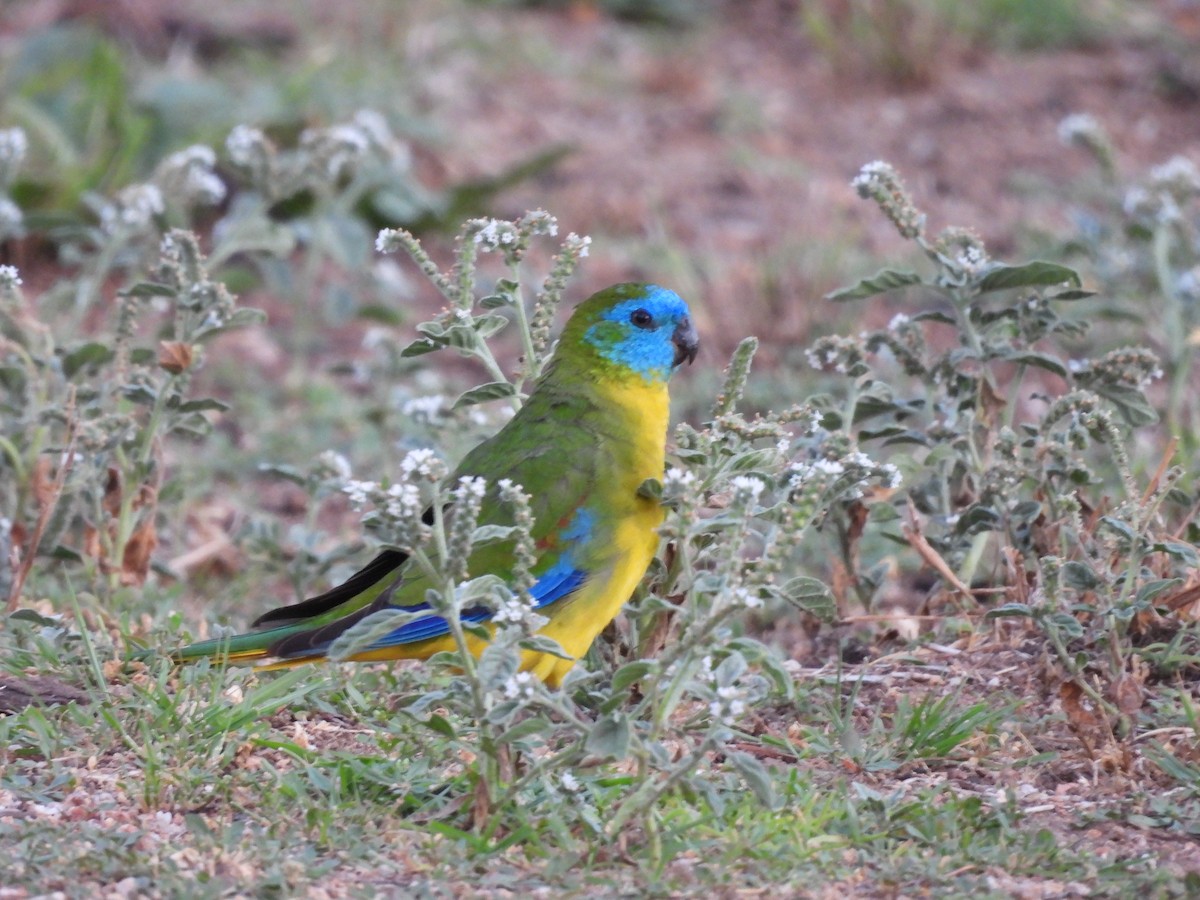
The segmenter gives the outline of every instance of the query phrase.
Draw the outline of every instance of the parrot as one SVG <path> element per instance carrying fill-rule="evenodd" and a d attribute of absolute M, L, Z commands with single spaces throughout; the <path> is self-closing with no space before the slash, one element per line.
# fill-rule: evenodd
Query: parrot
<path fill-rule="evenodd" d="M 634 592 L 656 553 L 664 511 L 659 501 L 639 490 L 645 481 L 663 477 L 669 412 L 668 379 L 676 368 L 695 359 L 700 344 L 687 303 L 673 291 L 653 284 L 624 283 L 599 291 L 575 307 L 551 356 L 524 404 L 497 433 L 470 450 L 447 480 L 451 486 L 465 477 L 486 479 L 479 524 L 507 522 L 497 483 L 506 479 L 529 494 L 537 559 L 529 572 L 536 580 L 530 591 L 535 610 L 548 621 L 537 632 L 555 641 L 569 658 L 533 649 L 522 649 L 521 668 L 555 689 Z M 349 628 L 386 608 L 421 613 L 348 658 L 351 662 L 425 658 L 456 647 L 445 619 L 433 613 L 424 598 L 430 584 L 401 550 L 388 548 L 339 586 L 311 598 L 261 614 L 247 633 L 204 641 L 174 651 L 176 662 L 210 658 L 274 669 L 322 660 L 335 639 Z M 470 578 L 490 573 L 508 581 L 513 575 L 513 542 L 475 546 L 467 562 Z M 487 626 L 493 612 L 482 605 L 462 610 L 462 620 Z M 477 657 L 488 641 L 468 633 L 469 650 Z"/>

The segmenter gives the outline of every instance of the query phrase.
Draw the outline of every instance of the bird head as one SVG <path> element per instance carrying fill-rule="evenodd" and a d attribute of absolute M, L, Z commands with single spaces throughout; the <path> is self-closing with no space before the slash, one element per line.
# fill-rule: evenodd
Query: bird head
<path fill-rule="evenodd" d="M 564 331 L 564 343 L 574 342 L 590 351 L 618 371 L 638 376 L 649 383 L 664 383 L 675 368 L 685 361 L 692 362 L 698 352 L 699 341 L 686 303 L 674 292 L 655 285 L 627 283 L 613 286 L 592 296 L 577 307 Z"/>

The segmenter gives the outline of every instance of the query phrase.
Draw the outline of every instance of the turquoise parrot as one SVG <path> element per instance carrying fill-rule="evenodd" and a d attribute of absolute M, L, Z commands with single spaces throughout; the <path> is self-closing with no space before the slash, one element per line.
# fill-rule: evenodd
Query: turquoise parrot
<path fill-rule="evenodd" d="M 508 522 L 497 484 L 505 478 L 530 495 L 537 560 L 531 571 L 536 580 L 530 592 L 539 614 L 549 620 L 538 632 L 555 640 L 571 659 L 531 650 L 523 650 L 522 667 L 555 688 L 632 595 L 656 552 L 663 511 L 658 501 L 638 493 L 644 480 L 662 477 L 669 412 L 667 382 L 675 367 L 695 359 L 699 341 L 686 303 L 672 291 L 654 285 L 630 283 L 609 287 L 581 303 L 570 316 L 552 357 L 524 405 L 499 432 L 470 451 L 448 480 L 451 485 L 468 476 L 486 480 L 480 524 Z M 424 599 L 429 583 L 400 550 L 386 549 L 341 585 L 310 599 L 271 611 L 254 621 L 255 632 L 193 644 L 174 652 L 177 660 L 213 657 L 277 668 L 323 659 L 333 641 L 347 629 L 383 609 L 399 609 L 415 613 L 431 610 Z M 395 628 L 352 657 L 356 660 L 423 659 L 454 646 L 446 621 L 431 611 Z M 513 544 L 499 543 L 475 547 L 467 563 L 471 578 L 490 573 L 509 580 L 513 571 Z M 463 611 L 464 620 L 486 625 L 493 611 L 481 606 Z M 486 641 L 469 634 L 471 651 L 478 655 Z"/>

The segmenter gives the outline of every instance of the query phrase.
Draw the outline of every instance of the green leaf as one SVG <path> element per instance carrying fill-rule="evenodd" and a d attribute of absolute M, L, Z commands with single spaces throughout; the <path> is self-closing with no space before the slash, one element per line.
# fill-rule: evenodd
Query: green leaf
<path fill-rule="evenodd" d="M 499 691 L 508 680 L 515 675 L 520 666 L 520 654 L 511 644 L 505 645 L 493 642 L 484 648 L 478 659 L 476 674 L 480 684 L 487 690 L 492 692 Z"/>
<path fill-rule="evenodd" d="M 408 345 L 401 351 L 400 356 L 403 358 L 409 358 L 418 356 L 433 352 L 441 348 L 444 344 L 427 338 L 419 338 Z"/>
<path fill-rule="evenodd" d="M 586 738 L 585 749 L 589 754 L 617 760 L 624 759 L 628 754 L 631 737 L 630 724 L 627 716 L 619 712 L 613 712 L 597 720 Z"/>
<path fill-rule="evenodd" d="M 883 269 L 872 276 L 861 280 L 856 285 L 829 293 L 824 298 L 836 302 L 843 302 L 867 298 L 885 292 L 920 283 L 921 279 L 917 273 L 904 270 Z"/>
<path fill-rule="evenodd" d="M 427 614 L 427 611 L 416 612 L 392 608 L 375 612 L 349 628 L 335 639 L 327 650 L 328 659 L 335 661 L 343 661 L 356 654 L 365 650 L 377 640 L 389 634 L 393 631 Z"/>
<path fill-rule="evenodd" d="M 63 373 L 69 380 L 86 367 L 103 365 L 115 356 L 115 351 L 108 346 L 98 342 L 88 342 L 74 349 L 64 355 L 62 361 Z"/>
<path fill-rule="evenodd" d="M 1156 552 L 1161 552 L 1178 559 L 1190 568 L 1200 568 L 1200 556 L 1193 545 L 1181 542 L 1168 540 L 1155 543 L 1151 549 Z"/>
<path fill-rule="evenodd" d="M 544 635 L 536 634 L 520 641 L 519 646 L 524 649 L 553 656 L 560 659 L 574 661 L 575 657 L 567 653 L 557 641 Z"/>
<path fill-rule="evenodd" d="M 1140 390 L 1128 386 L 1105 383 L 1090 386 L 1097 394 L 1113 403 L 1129 425 L 1136 428 L 1152 425 L 1158 421 L 1158 414 Z"/>
<path fill-rule="evenodd" d="M 516 392 L 515 386 L 508 382 L 490 382 L 468 390 L 459 396 L 452 405 L 451 409 L 457 409 L 493 400 L 512 397 Z"/>
<path fill-rule="evenodd" d="M 663 491 L 663 485 L 658 479 L 652 478 L 647 478 L 639 486 L 636 492 L 637 496 L 642 498 L 656 501 L 661 500 Z"/>
<path fill-rule="evenodd" d="M 836 622 L 838 617 L 836 601 L 828 587 L 822 582 L 815 578 L 807 576 L 799 576 L 789 580 L 778 589 L 779 596 L 788 602 L 824 622 L 831 623 Z"/>
<path fill-rule="evenodd" d="M 457 735 L 455 730 L 451 723 L 443 717 L 435 713 L 430 716 L 427 720 L 423 720 L 422 724 L 438 734 L 448 738 L 455 738 Z"/>
<path fill-rule="evenodd" d="M 1152 580 L 1143 584 L 1137 593 L 1135 604 L 1140 607 L 1148 605 L 1156 598 L 1163 593 L 1182 584 L 1182 579 L 1178 578 Z"/>
<path fill-rule="evenodd" d="M 119 296 L 125 296 L 141 298 L 152 297 L 172 297 L 176 295 L 176 289 L 166 284 L 147 282 L 140 282 L 130 287 L 118 292 Z"/>
<path fill-rule="evenodd" d="M 1079 591 L 1090 591 L 1102 584 L 1102 580 L 1087 563 L 1076 560 L 1064 562 L 1061 569 L 1063 584 Z"/>
<path fill-rule="evenodd" d="M 1011 351 L 1001 354 L 999 358 L 1012 362 L 1044 369 L 1062 377 L 1066 377 L 1068 373 L 1066 368 L 1058 358 L 1049 354 L 1033 351 Z"/>
<path fill-rule="evenodd" d="M 1081 285 L 1081 279 L 1076 271 L 1068 267 L 1045 261 L 1034 261 L 1018 266 L 1010 266 L 1002 264 L 994 264 L 979 282 L 980 293 L 1009 289 L 1031 287 L 1047 287 L 1062 284 L 1069 284 L 1076 288 Z"/>
<path fill-rule="evenodd" d="M 181 413 L 209 411 L 211 410 L 220 411 L 225 411 L 231 408 L 229 405 L 221 401 L 214 398 L 200 398 L 184 402 L 178 405 L 177 411 Z"/>
<path fill-rule="evenodd" d="M 193 342 L 200 343 L 218 335 L 242 328 L 263 324 L 267 321 L 266 313 L 258 308 L 243 307 L 237 309 L 221 324 L 199 329 L 190 336 Z"/>
<path fill-rule="evenodd" d="M 474 319 L 474 325 L 476 333 L 482 338 L 487 338 L 492 336 L 497 333 L 508 325 L 510 320 L 505 316 L 497 314 L 491 314 L 489 315 L 479 316 Z"/>
<path fill-rule="evenodd" d="M 736 770 L 762 804 L 769 808 L 774 808 L 777 804 L 777 799 L 773 784 L 767 770 L 760 760 L 750 754 L 739 751 L 726 752 L 726 759 Z"/>
<path fill-rule="evenodd" d="M 1033 613 L 1032 607 L 1027 604 L 1017 603 L 1008 603 L 991 610 L 985 612 L 985 619 L 999 618 L 1004 617 L 1032 617 Z"/>
<path fill-rule="evenodd" d="M 515 537 L 519 530 L 517 526 L 506 526 L 491 524 L 476 527 L 472 537 L 472 546 L 499 542 Z"/>
<path fill-rule="evenodd" d="M 654 669 L 654 664 L 646 660 L 637 660 L 624 665 L 615 672 L 612 679 L 612 694 L 619 694 L 643 678 Z"/>
<path fill-rule="evenodd" d="M 510 744 L 527 736 L 537 734 L 552 734 L 555 728 L 545 716 L 533 716 L 516 724 L 500 735 L 497 739 L 497 743 L 502 745 Z"/>

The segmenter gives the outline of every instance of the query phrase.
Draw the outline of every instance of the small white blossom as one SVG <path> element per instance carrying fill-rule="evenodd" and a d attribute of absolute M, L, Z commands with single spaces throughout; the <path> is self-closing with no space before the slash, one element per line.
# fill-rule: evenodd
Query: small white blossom
<path fill-rule="evenodd" d="M 511 222 L 491 218 L 474 220 L 472 224 L 475 230 L 473 240 L 484 253 L 517 243 L 518 235 L 516 229 Z"/>
<path fill-rule="evenodd" d="M 0 163 L 5 163 L 11 172 L 24 160 L 28 147 L 27 135 L 23 129 L 17 127 L 0 130 Z"/>
<path fill-rule="evenodd" d="M 1068 145 L 1084 140 L 1092 140 L 1102 136 L 1102 130 L 1098 121 L 1094 116 L 1084 113 L 1074 113 L 1064 117 L 1059 123 L 1057 128 L 1058 136 L 1061 142 Z"/>
<path fill-rule="evenodd" d="M 227 137 L 225 144 L 226 150 L 232 162 L 241 166 L 250 166 L 260 159 L 266 143 L 266 136 L 260 129 L 240 124 L 233 128 Z"/>
<path fill-rule="evenodd" d="M 744 587 L 737 587 L 732 591 L 731 596 L 735 605 L 748 609 L 756 609 L 763 607 L 763 601 L 761 597 Z"/>
<path fill-rule="evenodd" d="M 411 518 L 422 514 L 424 505 L 422 501 L 420 490 L 415 484 L 407 482 L 390 486 L 386 494 L 386 504 L 385 508 L 388 515 L 397 519 Z"/>
<path fill-rule="evenodd" d="M 347 480 L 342 489 L 349 499 L 352 505 L 356 507 L 361 507 L 366 504 L 370 495 L 378 489 L 378 484 L 369 481 Z"/>
<path fill-rule="evenodd" d="M 970 245 L 962 249 L 957 255 L 956 260 L 963 269 L 970 274 L 975 274 L 988 264 L 988 258 L 985 252 L 979 247 L 975 245 Z"/>
<path fill-rule="evenodd" d="M 21 231 L 24 221 L 23 213 L 17 204 L 7 197 L 0 197 L 0 234 L 9 235 L 17 234 Z"/>
<path fill-rule="evenodd" d="M 522 600 L 519 596 L 513 595 L 504 599 L 496 604 L 493 614 L 493 618 L 496 623 L 502 625 L 519 625 L 526 622 L 533 607 L 526 601 Z"/>
<path fill-rule="evenodd" d="M 122 227 L 135 231 L 146 229 L 152 222 L 154 217 L 163 213 L 165 207 L 161 191 L 155 184 L 135 184 L 122 189 L 113 203 L 106 204 L 100 213 L 102 228 L 111 233 Z"/>
<path fill-rule="evenodd" d="M 544 209 L 537 209 L 527 212 L 521 219 L 519 224 L 527 229 L 531 235 L 541 235 L 556 236 L 558 232 L 557 219 Z"/>
<path fill-rule="evenodd" d="M 1192 194 L 1200 192 L 1200 171 L 1192 161 L 1186 157 L 1177 154 L 1165 163 L 1151 169 L 1150 177 L 1155 186 L 1170 190 L 1180 194 Z"/>
<path fill-rule="evenodd" d="M 0 287 L 10 289 L 20 286 L 23 283 L 19 271 L 15 266 L 9 265 L 0 265 Z"/>
<path fill-rule="evenodd" d="M 503 687 L 504 694 L 507 699 L 527 701 L 533 699 L 535 691 L 534 677 L 528 672 L 519 672 L 507 679 Z"/>
<path fill-rule="evenodd" d="M 382 229 L 378 234 L 375 243 L 375 248 L 377 252 L 384 253 L 392 253 L 401 246 L 400 239 L 401 232 L 397 229 Z"/>
<path fill-rule="evenodd" d="M 484 498 L 487 484 L 486 479 L 481 477 L 463 476 L 460 479 L 456 488 L 456 496 L 463 498 L 470 496 L 480 500 Z"/>
<path fill-rule="evenodd" d="M 876 160 L 863 165 L 859 172 L 851 182 L 851 186 L 855 188 L 860 195 L 865 197 L 870 188 L 884 177 L 894 177 L 894 168 L 882 160 Z"/>
<path fill-rule="evenodd" d="M 900 487 L 903 482 L 903 477 L 901 472 L 897 466 L 891 463 L 885 463 L 879 466 L 884 476 L 884 484 L 889 489 L 896 489 Z"/>
<path fill-rule="evenodd" d="M 745 703 L 742 697 L 742 691 L 734 685 L 728 685 L 716 689 L 716 698 L 709 705 L 710 714 L 727 727 L 731 727 L 735 722 L 745 711 Z"/>
<path fill-rule="evenodd" d="M 444 395 L 436 394 L 422 397 L 414 397 L 407 400 L 401 405 L 401 413 L 418 420 L 433 421 L 437 419 L 445 401 Z"/>
<path fill-rule="evenodd" d="M 586 258 L 589 254 L 589 248 L 592 241 L 591 236 L 580 236 L 572 232 L 568 234 L 566 241 L 566 245 L 570 248 L 575 250 L 578 258 Z"/>
<path fill-rule="evenodd" d="M 752 502 L 758 499 L 765 487 L 764 482 L 760 479 L 750 476 L 735 476 L 730 482 L 736 497 L 744 502 Z"/>
<path fill-rule="evenodd" d="M 560 778 L 560 786 L 563 791 L 570 794 L 577 793 L 582 790 L 583 785 L 571 772 L 563 772 Z"/>
<path fill-rule="evenodd" d="M 341 481 L 345 481 L 350 478 L 352 471 L 349 461 L 343 454 L 332 450 L 326 450 L 319 455 L 318 460 L 319 465 L 330 472 Z"/>
<path fill-rule="evenodd" d="M 409 452 L 401 462 L 401 469 L 406 478 L 414 473 L 426 477 L 433 477 L 436 466 L 441 463 L 433 449 L 421 448 Z"/>

